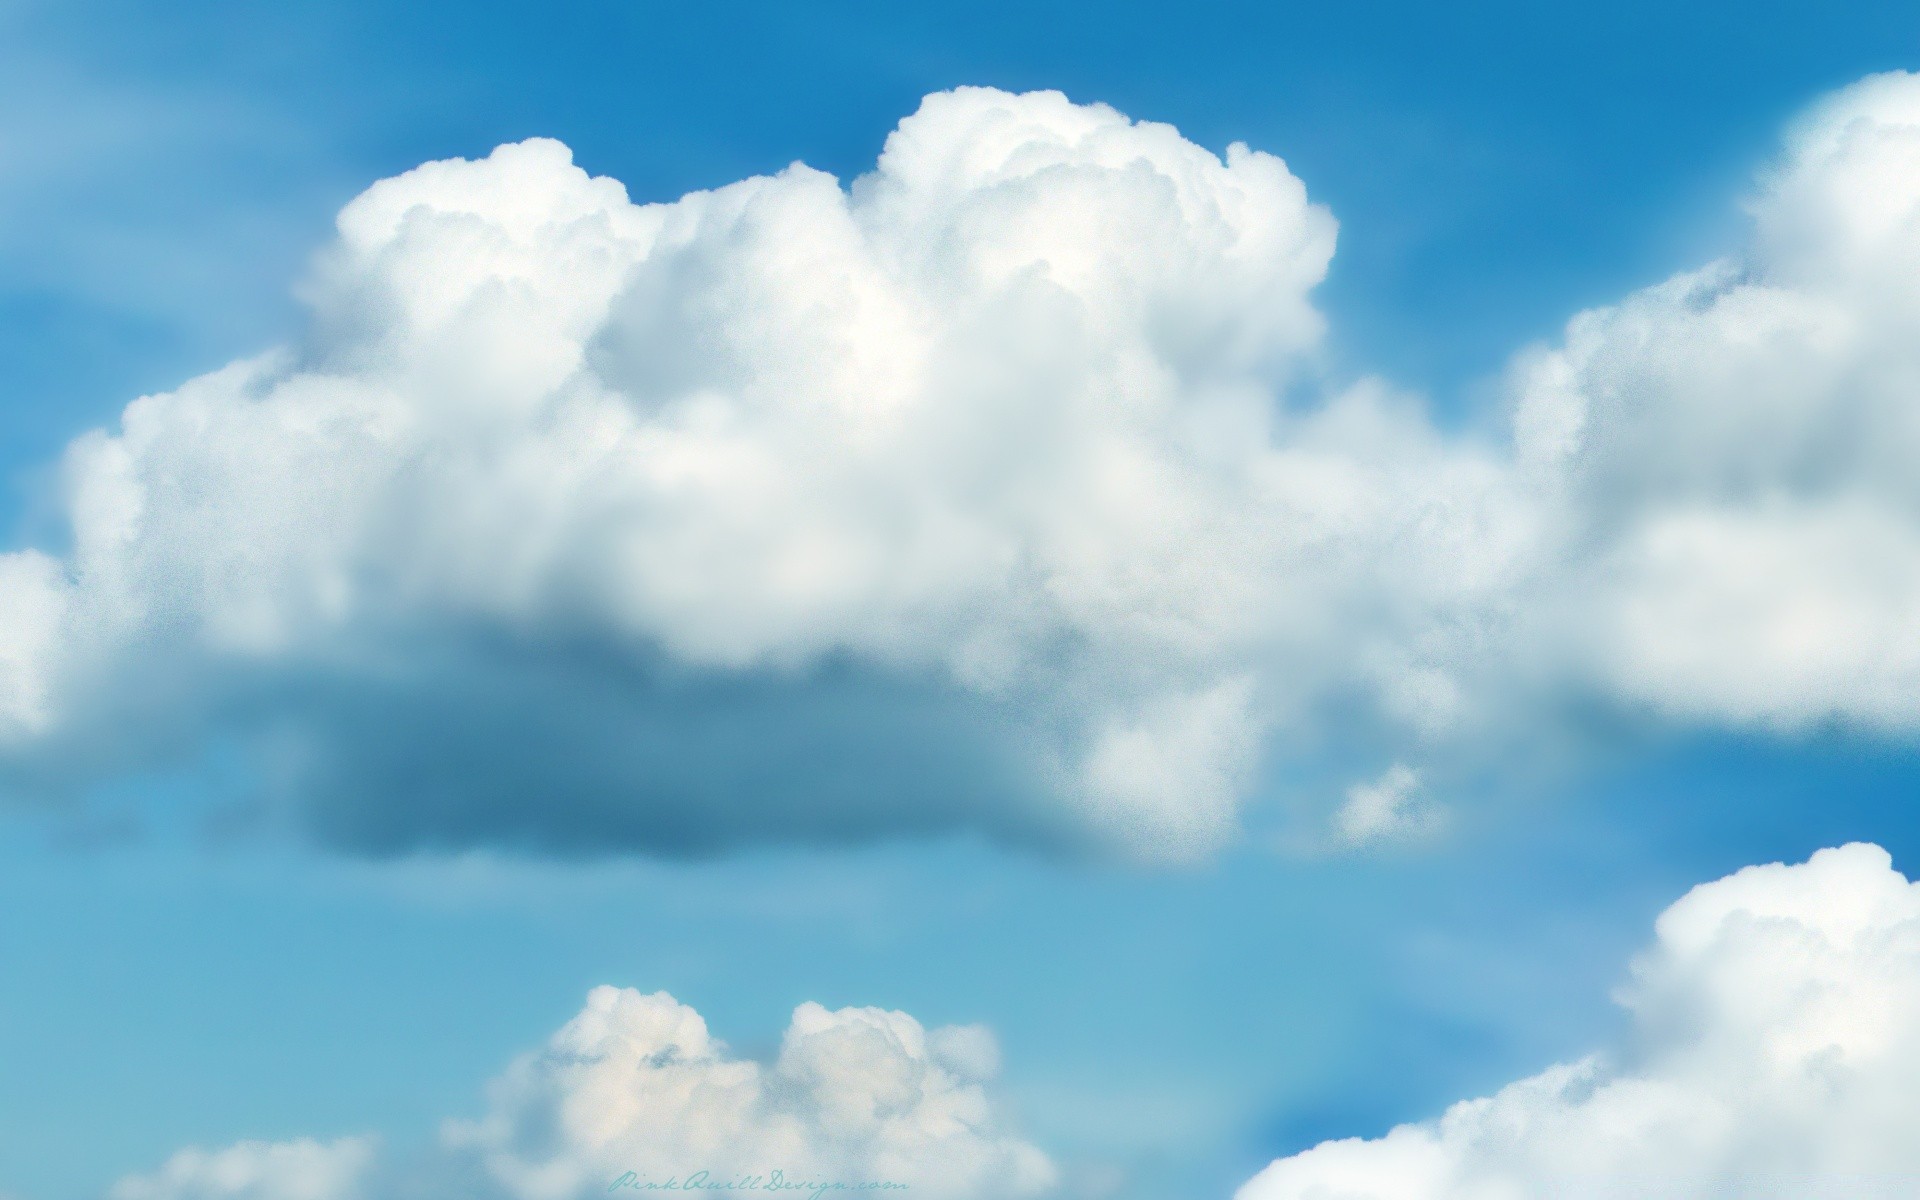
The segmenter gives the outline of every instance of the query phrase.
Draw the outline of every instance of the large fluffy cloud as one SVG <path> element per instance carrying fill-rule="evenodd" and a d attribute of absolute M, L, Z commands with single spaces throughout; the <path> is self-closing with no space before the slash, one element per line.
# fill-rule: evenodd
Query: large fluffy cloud
<path fill-rule="evenodd" d="M 311 290 L 314 320 L 302 343 L 133 403 L 117 430 L 82 437 L 66 461 L 69 550 L 0 559 L 0 719 L 37 783 L 238 732 L 267 762 L 260 772 L 338 839 L 377 847 L 479 839 L 694 850 L 747 837 L 825 837 L 971 824 L 1022 837 L 1094 837 L 1160 857 L 1193 855 L 1226 839 L 1266 730 L 1333 690 L 1390 691 L 1403 708 L 1445 707 L 1449 689 L 1404 631 L 1476 590 L 1505 549 L 1497 467 L 1440 441 L 1376 388 L 1290 414 L 1274 397 L 1302 377 L 1322 324 L 1306 299 L 1332 254 L 1334 224 L 1278 159 L 1234 145 L 1223 160 L 1159 126 L 1061 98 L 970 89 L 929 97 L 851 190 L 807 167 L 643 207 L 546 140 L 502 147 L 485 160 L 434 163 L 377 185 L 347 207 Z"/>
<path fill-rule="evenodd" d="M 1332 254 L 1333 222 L 1278 159 L 1236 145 L 1222 159 L 1157 126 L 1051 95 L 968 89 L 929 97 L 850 189 L 805 166 L 651 206 L 576 168 L 559 144 L 536 140 L 382 181 L 347 207 L 309 290 L 314 319 L 296 344 L 132 404 L 118 427 L 76 441 L 65 464 L 70 544 L 0 558 L 0 781 L 40 795 L 202 755 L 247 762 L 252 787 L 338 843 L 375 851 L 462 844 L 700 852 L 751 840 L 829 840 L 964 827 L 1025 841 L 1097 843 L 1164 860 L 1198 856 L 1232 838 L 1263 754 L 1311 753 L 1332 725 L 1387 764 L 1441 754 L 1574 695 L 1700 721 L 1793 728 L 1830 720 L 1904 732 L 1920 721 L 1920 509 L 1905 464 L 1920 447 L 1911 396 L 1920 374 L 1920 80 L 1897 74 L 1864 81 L 1811 111 L 1753 200 L 1754 238 L 1740 254 L 1575 319 L 1562 342 L 1516 360 L 1508 445 L 1444 431 L 1384 384 L 1331 387 L 1316 366 L 1321 322 L 1308 301 Z"/>
<path fill-rule="evenodd" d="M 217 1151 L 183 1150 L 151 1174 L 131 1176 L 114 1185 L 109 1200 L 371 1200 L 410 1195 L 481 1195 L 507 1200 L 574 1200 L 623 1187 L 649 1193 L 672 1183 L 813 1197 L 812 1185 L 890 1184 L 938 1200 L 1039 1196 L 1054 1191 L 1058 1173 L 1045 1154 L 1002 1129 L 984 1087 L 999 1071 L 993 1035 L 977 1025 L 926 1029 L 907 1014 L 872 1008 L 799 1007 L 771 1064 L 737 1057 L 710 1034 L 700 1014 L 665 994 L 601 987 L 545 1047 L 516 1061 L 490 1088 L 488 1110 L 479 1119 L 447 1121 L 438 1149 L 412 1168 L 380 1161 L 372 1140 L 246 1142 Z"/>
<path fill-rule="evenodd" d="M 1658 918 L 1655 942 L 1637 962 L 1621 998 L 1633 1018 L 1631 1042 L 1618 1053 L 1553 1068 L 1487 1098 L 1461 1102 L 1435 1122 L 1399 1127 L 1381 1139 L 1330 1142 L 1274 1164 L 1239 1191 L 1237 1200 L 1504 1200 L 1548 1196 L 1561 1200 L 1894 1200 L 1920 1189 L 1920 1144 L 1914 1137 L 1914 1079 L 1920 1076 L 1920 885 L 1906 881 L 1879 847 L 1857 844 L 1820 852 L 1805 864 L 1754 867 L 1695 889 Z"/>

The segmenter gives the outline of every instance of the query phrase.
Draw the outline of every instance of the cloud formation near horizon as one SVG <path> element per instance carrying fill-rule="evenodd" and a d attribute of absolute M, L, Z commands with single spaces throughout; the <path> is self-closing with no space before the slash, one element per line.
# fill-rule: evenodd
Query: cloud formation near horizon
<path fill-rule="evenodd" d="M 1890 1200 L 1913 1195 L 1920 1178 L 1920 1152 L 1913 1138 L 1912 1081 L 1920 1070 L 1920 888 L 1893 869 L 1888 855 L 1876 846 L 1858 844 L 1819 852 L 1807 864 L 1752 867 L 1695 889 L 1658 918 L 1654 943 L 1636 962 L 1620 999 L 1632 1016 L 1631 1037 L 1617 1053 L 1559 1066 L 1508 1086 L 1491 1097 L 1460 1102 L 1435 1121 L 1399 1127 L 1380 1139 L 1332 1141 L 1273 1164 L 1238 1192 L 1236 1200 L 1486 1200 L 1538 1196 L 1570 1200 Z"/>
<path fill-rule="evenodd" d="M 1920 885 L 1906 880 L 1880 847 L 1858 843 L 1816 853 L 1807 863 L 1754 866 L 1695 888 L 1663 912 L 1618 997 L 1632 1020 L 1613 1050 L 1551 1069 L 1378 1138 L 1331 1141 L 1274 1163 L 1235 1193 L 1238 1200 L 1734 1200 L 1902 1200 L 1920 1179 L 1920 1152 L 1912 1138 L 1911 1080 L 1920 1069 Z M 987 1089 L 1000 1067 L 992 1034 L 976 1025 L 927 1030 L 905 1013 L 801 1005 L 771 1062 L 739 1058 L 711 1036 L 698 1013 L 666 996 L 601 986 L 569 1023 L 493 1079 L 480 1117 L 445 1122 L 437 1146 L 412 1160 L 388 1155 L 372 1137 L 241 1143 L 214 1151 L 191 1148 L 112 1187 L 108 1200 L 428 1200 L 454 1194 L 492 1200 L 573 1200 L 600 1193 L 625 1172 L 659 1181 L 704 1168 L 717 1180 L 779 1168 L 787 1178 L 894 1180 L 940 1200 L 1054 1195 L 1077 1182 L 1000 1121 Z"/>
<path fill-rule="evenodd" d="M 1417 762 L 1584 696 L 1685 721 L 1792 729 L 1831 720 L 1904 733 L 1920 722 L 1920 513 L 1905 465 L 1920 448 L 1909 401 L 1920 365 L 1920 79 L 1893 74 L 1864 81 L 1811 111 L 1754 201 L 1755 237 L 1744 253 L 1574 319 L 1563 343 L 1516 360 L 1510 446 L 1438 429 L 1417 403 L 1374 381 L 1330 388 L 1315 362 L 1323 325 L 1309 298 L 1333 254 L 1334 224 L 1279 159 L 1236 145 L 1222 159 L 1160 126 L 1051 94 L 965 89 L 928 97 L 851 188 L 804 167 L 639 207 L 547 140 L 420 168 L 376 185 L 346 208 L 310 291 L 314 319 L 298 343 L 130 405 L 119 428 L 79 438 L 65 463 L 70 548 L 0 555 L 0 759 L 16 790 L 66 790 L 240 745 L 262 787 L 336 845 L 375 851 L 476 845 L 698 853 L 755 841 L 835 841 L 954 829 L 1177 862 L 1232 840 L 1263 755 L 1310 754 L 1314 727 L 1337 716 Z"/>
<path fill-rule="evenodd" d="M 870 1008 L 826 1009 L 810 1002 L 797 1009 L 771 1064 L 736 1057 L 710 1034 L 701 1015 L 665 994 L 601 986 L 589 994 L 585 1007 L 539 1050 L 519 1058 L 489 1086 L 487 1111 L 476 1120 L 449 1120 L 420 1180 L 381 1156 L 373 1138 L 240 1143 L 214 1152 L 189 1147 L 151 1173 L 130 1176 L 113 1185 L 108 1200 L 377 1200 L 420 1193 L 474 1195 L 500 1200 L 567 1200 L 605 1194 L 622 1175 L 659 1184 L 703 1171 L 716 1183 L 779 1172 L 790 1181 L 892 1182 L 935 1200 L 1041 1196 L 1053 1192 L 1059 1174 L 1045 1154 L 1000 1129 L 985 1087 L 999 1072 L 998 1049 L 992 1034 L 978 1025 L 926 1029 L 905 1013 Z"/>

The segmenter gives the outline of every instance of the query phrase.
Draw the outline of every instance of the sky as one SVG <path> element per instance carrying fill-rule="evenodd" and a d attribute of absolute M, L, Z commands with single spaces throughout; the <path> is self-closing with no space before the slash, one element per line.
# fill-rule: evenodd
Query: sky
<path fill-rule="evenodd" d="M 1920 84 L 1885 73 L 1920 67 L 1920 27 L 1897 5 L 1350 6 L 238 4 L 0 4 L 0 928 L 0 1197 L 318 1200 L 455 1193 L 563 1200 L 619 1175 L 781 1159 L 823 1173 L 907 1171 L 930 1194 L 1282 1199 L 1352 1169 L 1385 1195 L 1455 1197 L 1481 1176 L 1537 1179 L 1468 1123 L 1323 1152 L 1490 1094 L 1581 1145 L 1586 1093 L 1501 1088 L 1620 1045 L 1594 1095 L 1646 1084 L 1763 1098 L 1804 1161 L 1729 1142 L 1713 1152 L 1778 1171 L 1920 1172 L 1795 1117 L 1799 1086 L 1734 1076 L 1721 1042 L 1670 1033 L 1669 1008 L 1740 1037 L 1842 1045 L 1869 1084 L 1920 1062 L 1910 1041 L 1852 1042 L 1825 1010 L 1737 1011 L 1726 988 L 1793 993 L 1769 936 L 1786 921 L 1838 946 L 1818 977 L 1872 1012 L 1920 1002 L 1904 880 L 1869 855 L 1808 856 L 1869 841 L 1911 869 L 1920 765 L 1920 520 L 1906 473 L 1920 238 Z M 740 1108 L 628 1094 L 593 1073 L 626 1053 L 628 1075 L 695 1071 Z M 912 1080 L 857 1137 L 841 1096 Z M 1832 1110 L 1885 1124 L 1866 1082 Z M 1687 938 L 1701 920 L 1731 929 L 1716 959 Z M 603 1140 L 568 1123 L 626 1113 Z"/>

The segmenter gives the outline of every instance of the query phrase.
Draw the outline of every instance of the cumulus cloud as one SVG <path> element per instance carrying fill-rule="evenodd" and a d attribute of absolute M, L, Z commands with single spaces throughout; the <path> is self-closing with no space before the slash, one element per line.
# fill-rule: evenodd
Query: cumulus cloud
<path fill-rule="evenodd" d="M 947 1197 L 1035 1195 L 1053 1187 L 1055 1170 L 1039 1150 L 997 1132 L 982 1083 L 998 1073 L 992 1036 L 979 1026 L 926 1030 L 907 1014 L 871 1008 L 830 1011 L 810 1002 L 797 1009 L 772 1065 L 737 1059 L 710 1036 L 700 1015 L 668 996 L 602 987 L 541 1052 L 518 1061 L 491 1089 L 488 1116 L 447 1126 L 450 1146 L 479 1156 L 487 1172 L 518 1200 L 556 1200 L 596 1192 L 627 1171 L 656 1182 L 704 1169 L 721 1179 L 781 1170 L 788 1179 L 906 1182 L 916 1193 Z"/>
<path fill-rule="evenodd" d="M 1306 297 L 1327 269 L 1335 224 L 1277 158 L 1236 145 L 1221 158 L 1158 126 L 1058 96 L 968 89 L 928 97 L 851 190 L 802 165 L 667 204 L 637 205 L 550 140 L 503 146 L 485 160 L 437 162 L 376 185 L 347 207 L 311 288 L 312 323 L 301 343 L 133 403 L 118 428 L 81 437 L 65 463 L 72 548 L 5 559 L 0 711 L 17 758 L 89 766 L 240 733 L 269 761 L 263 771 L 337 841 L 382 848 L 471 840 L 700 850 L 747 838 L 823 838 L 969 825 L 1023 838 L 1090 838 L 1159 858 L 1191 857 L 1227 840 L 1267 731 L 1329 689 L 1396 687 L 1424 654 L 1394 632 L 1477 590 L 1503 551 L 1495 465 L 1442 442 L 1378 387 L 1290 413 L 1274 397 L 1307 373 L 1322 324 Z M 1356 603 L 1379 646 L 1349 656 Z M 1400 689 L 1429 707 L 1445 686 Z"/>
<path fill-rule="evenodd" d="M 1912 1082 L 1920 1068 L 1920 887 L 1904 878 L 1879 847 L 1857 844 L 1820 852 L 1804 864 L 1753 867 L 1695 889 L 1657 919 L 1654 944 L 1636 961 L 1620 999 L 1632 1016 L 1632 1038 L 1619 1052 L 1555 1067 L 1484 1098 L 1458 1103 L 1436 1121 L 1399 1127 L 1380 1139 L 1333 1141 L 1273 1164 L 1237 1193 L 1238 1200 L 1489 1200 L 1549 1195 L 1564 1200 L 1847 1200 L 1912 1196 L 1920 1182 L 1920 1149 L 1913 1138 Z"/>
<path fill-rule="evenodd" d="M 1689 719 L 1794 727 L 1832 719 L 1905 732 L 1920 720 L 1920 495 L 1908 466 L 1920 445 L 1913 401 L 1920 369 L 1920 78 L 1902 73 L 1872 77 L 1818 104 L 1790 130 L 1786 150 L 1751 205 L 1755 235 L 1744 252 L 1573 320 L 1562 345 L 1518 364 L 1517 463 L 1545 489 L 1572 564 L 1556 582 L 1581 669 L 1616 694 Z"/>
<path fill-rule="evenodd" d="M 1458 752 L 1489 731 L 1548 719 L 1570 695 L 1701 722 L 1793 729 L 1827 721 L 1906 732 L 1920 719 L 1920 509 L 1906 468 L 1920 436 L 1908 399 L 1920 374 L 1920 79 L 1897 74 L 1863 81 L 1810 111 L 1752 201 L 1754 238 L 1739 254 L 1574 319 L 1562 341 L 1516 360 L 1508 445 L 1437 428 L 1416 402 L 1377 381 L 1329 383 L 1310 294 L 1329 266 L 1335 224 L 1279 159 L 1238 145 L 1221 156 L 1105 107 L 975 88 L 929 96 L 850 187 L 806 167 L 644 206 L 539 139 L 383 180 L 349 205 L 307 291 L 313 318 L 296 343 L 130 405 L 117 429 L 79 438 L 65 461 L 70 545 L 0 556 L 0 780 L 19 792 L 81 792 L 119 774 L 240 752 L 262 794 L 336 845 L 379 852 L 462 845 L 703 853 L 753 840 L 828 841 L 951 830 L 1181 861 L 1228 843 L 1265 759 L 1323 752 L 1329 727 L 1390 762 Z"/>
<path fill-rule="evenodd" d="M 376 1161 L 372 1140 L 247 1142 L 216 1152 L 184 1150 L 153 1174 L 132 1176 L 114 1185 L 109 1200 L 370 1200 L 407 1195 L 499 1196 L 500 1200 L 562 1200 L 604 1194 L 623 1176 L 636 1188 L 701 1177 L 717 1184 L 761 1180 L 745 1190 L 773 1191 L 774 1171 L 788 1184 L 890 1182 L 937 1200 L 1040 1196 L 1055 1191 L 1059 1173 L 1045 1154 L 1002 1129 L 985 1087 L 998 1073 L 998 1050 L 990 1031 L 974 1025 L 926 1029 L 906 1013 L 870 1008 L 826 1009 L 810 1002 L 796 1009 L 777 1055 L 770 1064 L 736 1056 L 710 1034 L 700 1014 L 665 994 L 601 986 L 544 1047 L 517 1060 L 489 1086 L 486 1111 L 476 1119 L 449 1120 L 424 1171 Z"/>

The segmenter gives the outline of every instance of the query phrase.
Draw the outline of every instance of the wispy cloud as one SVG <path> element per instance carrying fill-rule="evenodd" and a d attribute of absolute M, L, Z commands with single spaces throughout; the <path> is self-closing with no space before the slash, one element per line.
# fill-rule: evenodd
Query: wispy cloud
<path fill-rule="evenodd" d="M 1396 764 L 1377 780 L 1352 786 L 1346 793 L 1345 800 L 1332 819 L 1334 836 L 1341 845 L 1357 848 L 1375 843 L 1419 838 L 1435 831 L 1443 821 L 1442 810 L 1421 795 L 1419 774 L 1403 764 Z"/>

